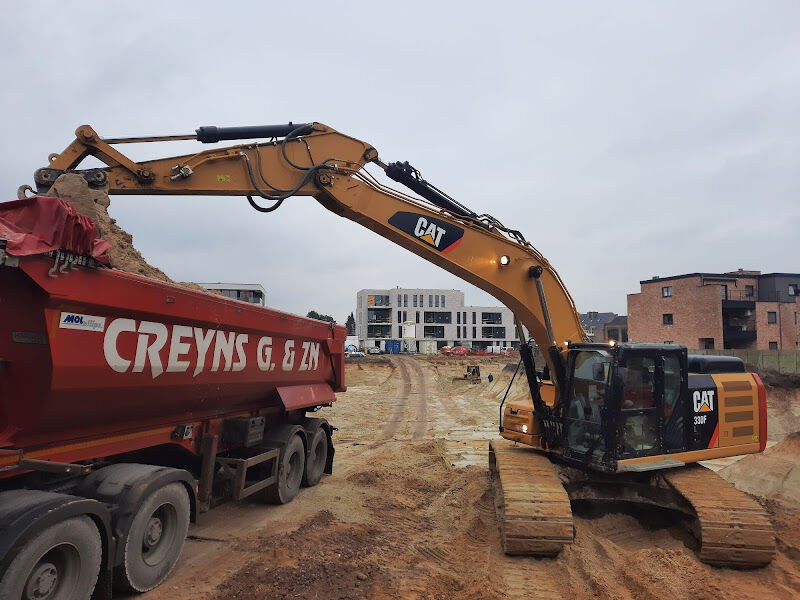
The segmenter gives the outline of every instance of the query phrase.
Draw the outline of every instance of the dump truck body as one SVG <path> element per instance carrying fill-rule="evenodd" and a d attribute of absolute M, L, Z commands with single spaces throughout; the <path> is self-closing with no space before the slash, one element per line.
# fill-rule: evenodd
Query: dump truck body
<path fill-rule="evenodd" d="M 272 408 L 288 411 L 328 404 L 334 400 L 334 391 L 343 391 L 343 356 L 344 328 L 113 270 L 80 268 L 52 274 L 53 258 L 34 256 L 21 258 L 18 268 L 0 268 L 0 282 L 5 308 L 0 314 L 0 357 L 4 362 L 0 403 L 0 445 L 7 449 L 29 450 L 135 431 Z M 80 452 L 73 452 L 68 460 L 78 460 Z"/>
<path fill-rule="evenodd" d="M 316 485 L 333 466 L 332 428 L 325 419 L 307 414 L 335 401 L 335 392 L 344 391 L 344 327 L 281 312 L 197 290 L 102 267 L 106 243 L 96 239 L 94 224 L 58 198 L 33 198 L 0 206 L 0 597 L 57 597 L 71 589 L 77 597 L 110 598 L 112 586 L 130 592 L 143 592 L 162 584 L 176 563 L 192 518 L 225 499 L 257 498 L 277 504 L 291 501 L 302 486 Z"/>

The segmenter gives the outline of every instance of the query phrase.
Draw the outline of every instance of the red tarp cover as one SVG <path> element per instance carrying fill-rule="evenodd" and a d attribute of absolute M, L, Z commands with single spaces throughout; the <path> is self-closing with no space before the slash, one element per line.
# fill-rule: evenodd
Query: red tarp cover
<path fill-rule="evenodd" d="M 7 239 L 7 254 L 22 256 L 45 253 L 52 250 L 62 249 L 77 254 L 90 256 L 102 263 L 108 265 L 109 261 L 106 253 L 110 246 L 107 242 L 97 238 L 97 229 L 92 219 L 77 212 L 70 204 L 59 198 L 38 196 L 25 199 L 0 203 L 0 239 Z"/>

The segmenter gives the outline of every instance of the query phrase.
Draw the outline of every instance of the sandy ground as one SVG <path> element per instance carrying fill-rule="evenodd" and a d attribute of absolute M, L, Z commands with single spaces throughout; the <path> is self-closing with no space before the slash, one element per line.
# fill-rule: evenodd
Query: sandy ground
<path fill-rule="evenodd" d="M 493 599 L 497 598 L 720 599 L 800 598 L 800 510 L 778 496 L 760 500 L 776 525 L 779 551 L 774 563 L 764 569 L 745 571 L 712 568 L 698 561 L 695 542 L 672 515 L 654 511 L 630 513 L 593 511 L 576 505 L 576 541 L 556 559 L 508 557 L 501 552 L 487 476 L 487 443 L 496 434 L 499 400 L 512 374 L 505 359 L 370 357 L 347 367 L 348 392 L 323 414 L 338 427 L 335 471 L 316 487 L 302 490 L 292 503 L 279 507 L 254 504 L 226 504 L 203 516 L 191 535 L 175 572 L 162 587 L 140 597 L 144 600 L 313 598 L 326 599 Z M 493 374 L 494 383 L 451 383 L 468 362 L 479 362 L 484 375 Z M 790 405 L 800 402 L 799 390 L 785 390 Z M 779 405 L 774 409 L 792 414 L 793 406 Z M 777 420 L 777 430 L 791 424 Z M 525 393 L 521 384 L 512 394 Z M 778 444 L 775 454 L 784 456 Z"/>

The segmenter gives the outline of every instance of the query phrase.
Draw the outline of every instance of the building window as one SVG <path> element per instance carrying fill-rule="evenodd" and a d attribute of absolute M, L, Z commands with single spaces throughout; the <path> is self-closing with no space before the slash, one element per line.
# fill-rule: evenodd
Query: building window
<path fill-rule="evenodd" d="M 368 323 L 391 323 L 391 313 L 390 309 L 367 309 L 367 319 Z"/>
<path fill-rule="evenodd" d="M 669 313 L 664 313 L 666 314 L 662 314 L 662 321 L 663 325 L 673 325 L 674 321 L 673 318 L 673 314 Z"/>
<path fill-rule="evenodd" d="M 473 339 L 477 338 L 477 333 L 476 329 L 477 329 L 474 325 L 472 328 L 472 337 Z M 474 317 L 474 314 L 473 315 Z"/>
<path fill-rule="evenodd" d="M 440 304 L 440 299 L 439 295 L 435 295 L 435 307 L 438 308 Z"/>
<path fill-rule="evenodd" d="M 415 293 L 413 296 L 413 307 L 417 307 L 417 296 Z"/>
<path fill-rule="evenodd" d="M 391 325 L 367 325 L 367 337 L 370 338 L 379 338 L 379 339 L 391 337 Z"/>
<path fill-rule="evenodd" d="M 778 342 L 776 341 L 770 341 L 769 344 L 769 350 L 778 350 Z"/>
<path fill-rule="evenodd" d="M 457 324 L 460 324 L 461 322 L 461 313 L 459 312 L 457 312 Z"/>
<path fill-rule="evenodd" d="M 467 313 L 465 312 L 463 312 L 463 324 L 466 325 L 467 323 Z"/>
<path fill-rule="evenodd" d="M 662 297 L 672 297 L 673 293 L 673 289 L 672 286 L 665 286 L 663 287 L 662 288 Z"/>
<path fill-rule="evenodd" d="M 788 287 L 788 295 L 791 296 L 800 296 L 800 284 L 789 284 Z"/>
<path fill-rule="evenodd" d="M 451 313 L 447 312 L 439 311 L 424 311 L 424 322 L 427 323 L 452 324 L 452 317 Z"/>
<path fill-rule="evenodd" d="M 754 286 L 752 285 L 745 285 L 745 296 L 748 297 L 753 297 L 754 295 Z"/>
<path fill-rule="evenodd" d="M 397 296 L 397 306 L 400 307 L 402 306 L 402 297 L 399 293 Z"/>
<path fill-rule="evenodd" d="M 408 307 L 408 296 L 409 295 L 405 294 L 403 296 L 403 304 L 404 308 Z"/>
<path fill-rule="evenodd" d="M 460 338 L 461 336 L 461 327 L 459 326 L 457 326 L 457 337 Z"/>
<path fill-rule="evenodd" d="M 445 308 L 445 295 L 441 295 L 441 307 L 444 308 Z"/>
<path fill-rule="evenodd" d="M 433 307 L 433 295 L 429 295 L 428 302 L 428 306 L 429 308 Z"/>
<path fill-rule="evenodd" d="M 505 327 L 482 327 L 482 337 L 486 339 L 505 339 Z"/>
<path fill-rule="evenodd" d="M 417 323 L 419 323 L 419 311 L 417 311 Z"/>
<path fill-rule="evenodd" d="M 487 325 L 497 325 L 502 323 L 502 316 L 500 312 L 482 312 L 482 324 Z"/>
<path fill-rule="evenodd" d="M 397 311 L 397 322 L 400 323 L 402 322 L 402 313 L 401 311 Z"/>
<path fill-rule="evenodd" d="M 616 328 L 609 328 L 607 331 L 607 339 L 610 340 L 619 341 L 619 330 Z"/>
<path fill-rule="evenodd" d="M 769 311 L 768 313 L 767 311 L 767 320 L 768 324 L 775 324 L 777 321 L 777 313 L 773 311 Z"/>
<path fill-rule="evenodd" d="M 429 326 L 425 325 L 424 328 L 424 338 L 444 338 L 444 326 Z"/>
<path fill-rule="evenodd" d="M 698 348 L 700 349 L 713 350 L 715 346 L 715 342 L 714 338 L 699 338 L 698 343 Z"/>
<path fill-rule="evenodd" d="M 721 286 L 720 284 L 720 295 L 723 300 L 726 300 L 728 297 L 728 291 L 727 286 L 726 284 L 722 284 Z"/>
<path fill-rule="evenodd" d="M 367 295 L 367 305 L 371 307 L 373 306 L 378 307 L 385 307 L 390 306 L 390 299 L 389 295 Z"/>

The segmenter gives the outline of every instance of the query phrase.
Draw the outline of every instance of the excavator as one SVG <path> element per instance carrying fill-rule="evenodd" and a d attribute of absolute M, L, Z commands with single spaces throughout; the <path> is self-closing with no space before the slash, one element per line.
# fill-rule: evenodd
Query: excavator
<path fill-rule="evenodd" d="M 485 291 L 513 310 L 520 339 L 520 361 L 527 379 L 527 399 L 500 404 L 500 439 L 490 441 L 489 465 L 504 552 L 510 554 L 555 556 L 575 538 L 571 502 L 635 503 L 668 509 L 682 518 L 698 540 L 700 560 L 716 566 L 755 568 L 769 564 L 775 553 L 774 530 L 761 506 L 698 462 L 764 451 L 767 435 L 765 388 L 757 374 L 745 372 L 742 361 L 690 356 L 683 345 L 633 343 L 589 343 L 572 298 L 552 264 L 519 232 L 489 215 L 474 212 L 427 181 L 407 162 L 384 163 L 374 146 L 316 123 L 239 127 L 200 127 L 194 134 L 102 139 L 90 125 L 81 126 L 66 150 L 49 156 L 49 164 L 35 172 L 36 193 L 46 195 L 62 173 L 78 172 L 92 188 L 107 189 L 109 194 L 243 196 L 257 212 L 271 213 L 292 196 L 311 196 L 328 210 L 361 225 Z M 212 148 L 192 154 L 135 162 L 117 149 L 122 144 L 179 140 L 213 143 L 237 140 L 239 145 Z M 377 168 L 408 191 L 394 190 L 375 177 L 366 167 Z M 104 163 L 104 168 L 76 169 L 89 155 Z M 21 197 L 32 188 L 22 186 Z"/>

